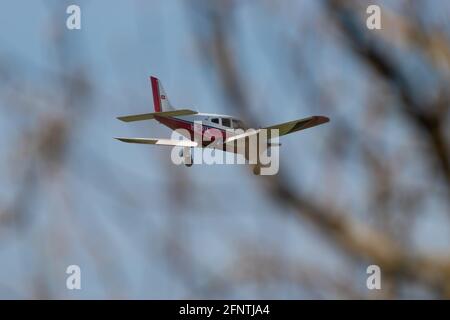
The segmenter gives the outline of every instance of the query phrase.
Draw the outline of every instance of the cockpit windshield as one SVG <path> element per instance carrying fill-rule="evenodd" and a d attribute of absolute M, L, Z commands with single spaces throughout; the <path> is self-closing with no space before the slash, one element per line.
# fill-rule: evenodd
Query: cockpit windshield
<path fill-rule="evenodd" d="M 232 120 L 233 124 L 233 128 L 236 129 L 244 129 L 245 131 L 246 127 L 242 121 L 235 119 Z"/>

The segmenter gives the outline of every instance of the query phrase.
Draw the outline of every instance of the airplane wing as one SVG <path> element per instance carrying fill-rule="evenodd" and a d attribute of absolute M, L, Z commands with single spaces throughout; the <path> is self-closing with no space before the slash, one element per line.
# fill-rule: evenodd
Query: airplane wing
<path fill-rule="evenodd" d="M 156 117 L 154 116 L 165 117 L 180 116 L 197 114 L 198 112 L 192 110 L 186 109 L 178 109 L 180 110 L 167 111 L 142 114 L 123 116 L 116 118 L 118 119 L 125 122 L 130 122 L 146 120 L 154 119 Z"/>
<path fill-rule="evenodd" d="M 114 138 L 120 141 L 128 143 L 145 144 L 158 145 L 171 146 L 192 147 L 197 147 L 198 143 L 193 141 L 187 140 L 175 140 L 165 139 L 145 138 Z"/>
<path fill-rule="evenodd" d="M 228 138 L 224 141 L 224 144 L 239 140 L 240 139 L 241 139 L 256 135 L 261 131 L 259 128 L 258 130 L 254 130 L 250 131 L 240 134 L 232 136 Z"/>
<path fill-rule="evenodd" d="M 312 116 L 312 117 L 296 120 L 263 128 L 268 130 L 273 129 L 279 129 L 279 136 L 285 135 L 293 132 L 309 128 L 323 124 L 329 122 L 329 118 L 322 116 Z M 262 129 L 251 131 L 241 134 L 229 137 L 224 143 L 229 143 L 241 139 L 256 135 L 260 133 Z"/>
<path fill-rule="evenodd" d="M 324 116 L 313 116 L 307 118 L 301 119 L 279 124 L 264 128 L 265 129 L 279 129 L 279 136 L 281 136 L 316 126 L 329 122 L 329 118 Z"/>

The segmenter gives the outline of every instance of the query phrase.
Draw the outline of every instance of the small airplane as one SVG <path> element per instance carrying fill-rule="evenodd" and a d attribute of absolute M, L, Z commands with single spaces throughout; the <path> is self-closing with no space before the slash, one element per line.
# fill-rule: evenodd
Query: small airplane
<path fill-rule="evenodd" d="M 244 122 L 232 116 L 197 112 L 190 109 L 176 109 L 171 105 L 159 79 L 151 75 L 150 80 L 153 96 L 154 112 L 150 113 L 122 116 L 116 119 L 126 122 L 132 122 L 146 120 L 155 120 L 173 130 L 184 129 L 184 135 L 188 140 L 161 139 L 155 138 L 114 138 L 120 141 L 128 143 L 144 144 L 183 147 L 184 150 L 189 150 L 196 147 L 201 148 L 214 148 L 229 152 L 240 153 L 248 160 L 248 148 L 246 152 L 239 151 L 237 148 L 227 148 L 231 142 L 235 144 L 238 140 L 245 139 L 249 142 L 249 137 L 253 135 L 259 135 L 262 129 L 278 129 L 278 136 L 281 136 L 323 124 L 329 122 L 329 118 L 324 116 L 313 116 L 306 118 L 287 122 L 255 130 L 245 133 L 241 132 L 249 129 Z M 195 137 L 195 125 L 201 122 L 201 144 Z M 258 175 L 260 173 L 261 165 L 258 161 L 254 167 L 253 172 Z M 220 133 L 221 137 L 215 140 L 216 136 L 211 137 L 209 133 L 212 129 Z M 257 151 L 260 153 L 275 145 L 280 146 L 281 144 L 267 142 L 266 149 Z M 189 167 L 194 163 L 190 152 L 190 161 L 185 161 L 184 164 Z"/>

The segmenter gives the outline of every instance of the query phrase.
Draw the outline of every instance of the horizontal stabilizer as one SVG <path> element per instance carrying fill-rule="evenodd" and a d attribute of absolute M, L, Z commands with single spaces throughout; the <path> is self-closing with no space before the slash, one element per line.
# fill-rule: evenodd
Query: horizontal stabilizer
<path fill-rule="evenodd" d="M 114 138 L 120 141 L 128 143 L 145 144 L 157 145 L 172 146 L 191 147 L 195 147 L 197 146 L 197 142 L 192 141 L 188 140 L 175 140 L 165 139 L 145 138 Z"/>
<path fill-rule="evenodd" d="M 160 112 L 150 113 L 134 115 L 123 116 L 116 118 L 118 119 L 125 122 L 130 122 L 146 120 L 154 119 L 156 117 L 164 117 L 181 116 L 197 114 L 197 112 L 192 110 L 186 109 L 181 109 L 179 110 L 168 111 Z"/>

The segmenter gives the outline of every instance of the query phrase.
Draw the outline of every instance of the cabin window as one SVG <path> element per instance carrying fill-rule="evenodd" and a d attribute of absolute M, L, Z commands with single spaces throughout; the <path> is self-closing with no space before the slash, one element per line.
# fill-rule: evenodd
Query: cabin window
<path fill-rule="evenodd" d="M 231 122 L 229 118 L 222 118 L 222 125 L 227 127 L 231 127 Z"/>
<path fill-rule="evenodd" d="M 213 118 L 212 120 L 211 118 L 211 122 L 218 124 L 219 124 L 219 119 L 217 118 Z"/>

